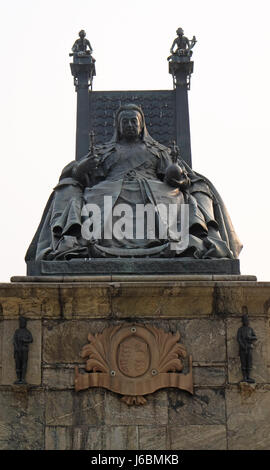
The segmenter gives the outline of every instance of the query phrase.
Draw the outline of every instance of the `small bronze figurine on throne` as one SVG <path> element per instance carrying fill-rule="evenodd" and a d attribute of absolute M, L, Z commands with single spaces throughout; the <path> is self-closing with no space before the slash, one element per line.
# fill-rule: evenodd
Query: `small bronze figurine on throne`
<path fill-rule="evenodd" d="M 185 35 L 184 37 L 184 32 L 182 28 L 178 28 L 176 32 L 178 36 L 174 40 L 170 50 L 171 56 L 168 57 L 168 60 L 177 61 L 181 60 L 179 59 L 182 58 L 189 58 L 191 57 L 193 52 L 191 50 L 195 45 L 197 41 L 195 35 L 190 41 Z"/>
<path fill-rule="evenodd" d="M 88 57 L 89 59 L 89 56 L 94 64 L 95 60 L 92 56 L 93 49 L 91 45 L 89 40 L 86 37 L 86 32 L 82 29 L 79 33 L 79 39 L 77 39 L 74 43 L 72 47 L 72 51 L 69 55 L 74 57 L 74 61 L 77 58 Z"/>

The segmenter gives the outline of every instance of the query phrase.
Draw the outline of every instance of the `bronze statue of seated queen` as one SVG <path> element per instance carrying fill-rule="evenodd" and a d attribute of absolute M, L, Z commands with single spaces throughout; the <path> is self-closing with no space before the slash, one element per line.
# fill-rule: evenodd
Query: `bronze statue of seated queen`
<path fill-rule="evenodd" d="M 175 158 L 175 151 L 154 140 L 147 131 L 144 114 L 139 105 L 127 104 L 119 108 L 115 117 L 115 130 L 112 139 L 103 145 L 91 146 L 90 153 L 80 160 L 69 163 L 63 170 L 58 183 L 49 201 L 35 238 L 35 260 L 60 261 L 76 259 L 108 258 L 173 258 L 210 259 L 236 259 L 242 246 L 235 233 L 229 216 L 220 196 L 213 185 L 203 176 L 192 170 L 179 156 Z M 182 217 L 184 206 L 187 217 Z"/>

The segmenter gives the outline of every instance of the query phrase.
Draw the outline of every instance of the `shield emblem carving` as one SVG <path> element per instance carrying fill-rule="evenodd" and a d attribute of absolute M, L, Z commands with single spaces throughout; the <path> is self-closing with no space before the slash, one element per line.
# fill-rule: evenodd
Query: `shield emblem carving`
<path fill-rule="evenodd" d="M 119 346 L 118 359 L 119 368 L 121 372 L 125 375 L 129 377 L 138 377 L 144 374 L 148 370 L 149 366 L 150 359 L 149 354 L 148 347 L 147 343 L 137 336 L 128 336 L 125 340 L 121 342 Z"/>

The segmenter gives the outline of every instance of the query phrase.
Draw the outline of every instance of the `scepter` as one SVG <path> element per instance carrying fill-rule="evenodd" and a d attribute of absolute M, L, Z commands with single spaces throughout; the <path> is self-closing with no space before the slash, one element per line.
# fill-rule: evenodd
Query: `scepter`
<path fill-rule="evenodd" d="M 89 151 L 90 155 L 88 156 L 94 156 L 94 148 L 95 134 L 93 130 L 90 132 L 89 133 Z"/>
<path fill-rule="evenodd" d="M 175 141 L 173 141 L 170 147 L 171 152 L 170 152 L 173 164 L 177 164 L 180 155 L 180 151 L 178 146 L 177 146 Z"/>
<path fill-rule="evenodd" d="M 89 160 L 88 161 L 90 164 L 88 168 L 88 171 L 91 171 L 90 175 L 88 175 L 88 178 L 90 178 L 91 183 L 94 184 L 94 172 L 97 168 L 97 156 L 95 153 L 95 148 L 94 144 L 95 140 L 95 134 L 93 130 L 90 132 L 89 133 L 89 152 L 87 156 Z M 92 161 L 95 164 L 91 164 L 91 159 Z M 90 159 L 90 163 L 89 161 Z"/>

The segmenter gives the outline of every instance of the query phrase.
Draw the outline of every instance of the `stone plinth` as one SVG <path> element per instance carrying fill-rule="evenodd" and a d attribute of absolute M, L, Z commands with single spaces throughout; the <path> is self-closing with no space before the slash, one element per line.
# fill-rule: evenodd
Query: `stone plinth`
<path fill-rule="evenodd" d="M 156 449 L 270 449 L 270 375 L 270 334 L 269 318 L 270 312 L 270 283 L 258 283 L 253 276 L 184 275 L 128 276 L 107 275 L 103 276 L 14 277 L 11 282 L 0 286 L 0 449 L 141 449 L 145 450 Z M 147 404 L 139 406 L 127 406 L 117 394 L 101 388 L 96 388 L 74 392 L 74 369 L 84 365 L 80 352 L 87 341 L 88 333 L 100 333 L 108 326 L 136 322 L 142 324 L 150 324 L 171 333 L 180 332 L 182 342 L 193 359 L 194 395 L 174 388 L 160 390 L 147 396 Z M 256 385 L 240 384 L 242 378 L 236 336 L 243 312 L 249 314 L 250 323 L 258 338 L 254 348 L 252 377 L 256 380 Z M 30 346 L 26 379 L 29 385 L 14 385 L 15 373 L 12 339 L 18 324 L 18 315 L 24 315 L 28 320 L 27 326 L 33 336 L 33 342 Z"/>

